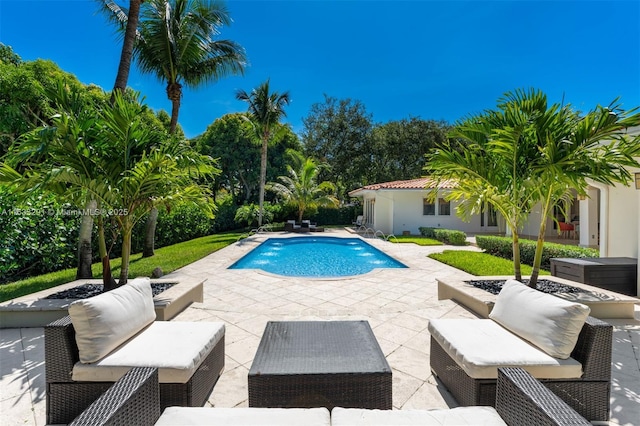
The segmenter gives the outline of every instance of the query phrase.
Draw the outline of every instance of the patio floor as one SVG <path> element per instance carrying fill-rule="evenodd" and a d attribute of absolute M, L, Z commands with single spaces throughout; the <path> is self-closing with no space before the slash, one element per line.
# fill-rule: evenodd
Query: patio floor
<path fill-rule="evenodd" d="M 436 278 L 472 276 L 425 257 L 430 253 L 451 247 L 422 247 L 412 244 L 394 244 L 378 240 L 367 241 L 406 264 L 410 268 L 381 270 L 346 279 L 316 279 L 288 278 L 250 270 L 227 270 L 229 265 L 267 238 L 269 234 L 260 234 L 232 245 L 165 277 L 178 278 L 185 276 L 207 279 L 204 286 L 204 302 L 193 304 L 172 320 L 179 321 L 222 321 L 226 323 L 226 363 L 224 371 L 206 405 L 218 407 L 248 406 L 247 375 L 267 320 L 368 320 L 393 371 L 393 409 L 421 409 L 454 407 L 456 402 L 432 376 L 429 367 L 429 337 L 427 326 L 430 318 L 475 318 L 473 314 L 450 300 L 437 301 Z M 44 341 L 42 328 L 0 329 L 0 425 L 45 425 Z M 614 326 L 614 341 L 610 425 L 635 425 L 640 417 L 640 306 L 636 305 L 636 320 L 609 320 Z M 349 236 L 344 230 L 327 230 L 326 235 Z M 478 250 L 470 246 L 463 249 Z"/>

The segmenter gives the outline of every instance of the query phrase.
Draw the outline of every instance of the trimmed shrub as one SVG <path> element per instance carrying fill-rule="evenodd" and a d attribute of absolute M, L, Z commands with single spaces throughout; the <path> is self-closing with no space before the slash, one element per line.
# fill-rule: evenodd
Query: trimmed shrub
<path fill-rule="evenodd" d="M 427 227 L 419 227 L 419 230 L 421 235 L 426 237 L 435 239 L 436 238 L 435 233 L 435 229 L 437 228 Z"/>
<path fill-rule="evenodd" d="M 444 243 L 448 245 L 466 245 L 466 235 L 463 231 L 455 230 L 451 230 L 438 228 L 428 227 L 419 227 L 420 234 L 425 237 L 435 239 Z"/>
<path fill-rule="evenodd" d="M 599 257 L 599 251 L 595 249 L 545 242 L 543 248 L 541 269 L 550 270 L 550 258 L 576 258 Z M 487 236 L 476 236 L 476 242 L 479 248 L 483 249 L 487 253 L 510 260 L 513 260 L 512 239 L 509 237 Z M 519 241 L 520 245 L 520 257 L 521 263 L 532 266 L 535 254 L 537 241 L 523 239 Z"/>
<path fill-rule="evenodd" d="M 434 234 L 436 239 L 443 242 L 444 244 L 461 246 L 462 245 L 466 245 L 466 234 L 462 231 L 457 230 L 439 229 L 435 229 Z"/>
<path fill-rule="evenodd" d="M 318 207 L 317 211 L 314 215 L 310 217 L 310 220 L 318 225 L 350 225 L 355 219 L 359 213 L 360 208 L 356 206 L 345 206 L 337 208 Z"/>

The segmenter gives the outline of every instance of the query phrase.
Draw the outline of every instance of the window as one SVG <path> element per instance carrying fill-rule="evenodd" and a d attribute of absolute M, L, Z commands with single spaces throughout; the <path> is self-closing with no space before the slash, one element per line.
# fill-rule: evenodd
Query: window
<path fill-rule="evenodd" d="M 450 215 L 450 201 L 445 201 L 445 199 L 441 198 L 438 199 L 439 212 L 438 214 L 442 216 L 443 215 Z"/>
<path fill-rule="evenodd" d="M 497 214 L 495 208 L 490 203 L 488 206 L 488 226 L 497 226 Z"/>
<path fill-rule="evenodd" d="M 423 199 L 423 215 L 435 215 L 435 205 L 432 201 L 431 203 L 427 198 Z"/>

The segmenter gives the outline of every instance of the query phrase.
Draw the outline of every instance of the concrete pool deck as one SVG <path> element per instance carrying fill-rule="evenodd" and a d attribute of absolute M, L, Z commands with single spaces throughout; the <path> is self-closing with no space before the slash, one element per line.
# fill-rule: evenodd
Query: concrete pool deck
<path fill-rule="evenodd" d="M 422 247 L 412 244 L 394 244 L 379 240 L 366 240 L 410 267 L 406 269 L 379 270 L 360 276 L 338 279 L 320 279 L 288 278 L 251 270 L 230 270 L 226 268 L 270 235 L 281 237 L 287 234 L 276 233 L 257 235 L 227 247 L 164 277 L 168 279 L 187 277 L 205 281 L 203 303 L 194 303 L 176 317 L 173 321 L 224 321 L 226 325 L 226 363 L 224 371 L 206 406 L 225 407 L 248 406 L 247 375 L 267 321 L 290 320 L 368 320 L 393 371 L 393 409 L 410 409 L 443 408 L 454 406 L 455 402 L 434 378 L 429 370 L 429 336 L 427 326 L 431 318 L 475 318 L 474 314 L 450 300 L 438 300 L 436 279 L 470 279 L 470 275 L 425 257 L 430 253 L 452 248 L 444 246 Z M 0 329 L 0 425 L 45 425 L 44 341 L 42 328 Z M 634 425 L 640 416 L 640 307 L 636 306 L 636 319 L 610 320 L 614 327 L 611 406 L 611 425 Z M 341 230 L 327 230 L 326 235 L 345 236 L 353 235 Z"/>

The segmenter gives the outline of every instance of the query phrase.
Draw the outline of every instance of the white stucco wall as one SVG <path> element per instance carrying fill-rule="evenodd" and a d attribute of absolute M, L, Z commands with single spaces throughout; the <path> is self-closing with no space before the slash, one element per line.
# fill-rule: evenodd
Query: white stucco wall
<path fill-rule="evenodd" d="M 608 218 L 608 228 L 606 236 L 607 257 L 638 257 L 639 237 L 640 229 L 639 221 L 640 211 L 639 207 L 640 199 L 640 191 L 636 190 L 634 186 L 627 186 L 617 185 L 609 188 L 609 201 L 608 205 L 601 208 L 608 208 L 607 214 Z"/>
<path fill-rule="evenodd" d="M 384 191 L 376 191 L 376 205 L 375 229 L 388 234 L 402 235 L 403 231 L 408 231 L 412 234 L 419 234 L 419 227 L 429 227 L 461 230 L 468 233 L 497 232 L 498 227 L 480 227 L 480 216 L 473 217 L 470 222 L 463 222 L 455 213 L 456 202 L 451 202 L 451 215 L 439 215 L 437 201 L 436 203 L 436 215 L 423 215 L 423 199 L 427 196 L 427 191 L 408 190 Z"/>

